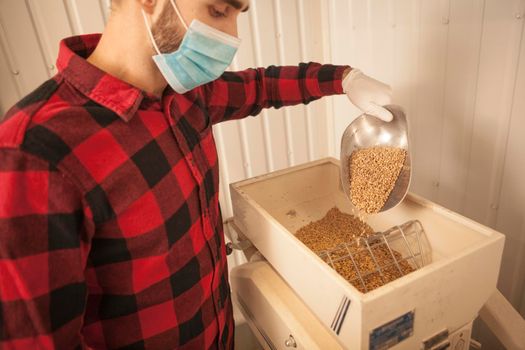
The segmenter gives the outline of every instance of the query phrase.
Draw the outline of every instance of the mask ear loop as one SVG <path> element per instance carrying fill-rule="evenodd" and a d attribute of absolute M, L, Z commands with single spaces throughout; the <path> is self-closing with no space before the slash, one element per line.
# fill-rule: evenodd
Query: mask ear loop
<path fill-rule="evenodd" d="M 148 17 L 143 9 L 141 9 L 141 12 L 143 16 L 147 30 L 149 36 L 154 47 L 154 48 L 159 55 L 161 55 L 161 53 L 156 43 L 152 33 L 151 28 Z"/>
<path fill-rule="evenodd" d="M 170 0 L 171 3 L 179 19 L 182 23 L 186 31 L 188 30 L 188 27 L 181 14 L 177 6 L 174 1 L 175 0 Z"/>

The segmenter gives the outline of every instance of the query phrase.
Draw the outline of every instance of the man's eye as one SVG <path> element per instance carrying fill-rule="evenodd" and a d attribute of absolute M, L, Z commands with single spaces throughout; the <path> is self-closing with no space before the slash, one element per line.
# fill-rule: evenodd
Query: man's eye
<path fill-rule="evenodd" d="M 218 10 L 213 6 L 210 6 L 209 9 L 210 15 L 213 17 L 219 18 L 220 17 L 226 17 L 226 13 L 222 12 Z"/>

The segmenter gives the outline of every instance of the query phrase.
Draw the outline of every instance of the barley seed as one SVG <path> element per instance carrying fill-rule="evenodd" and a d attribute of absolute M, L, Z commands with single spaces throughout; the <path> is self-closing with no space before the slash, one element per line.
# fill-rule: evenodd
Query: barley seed
<path fill-rule="evenodd" d="M 394 147 L 372 147 L 353 151 L 348 160 L 348 164 L 350 177 L 348 180 L 350 189 L 350 198 L 353 205 L 358 209 L 366 213 L 375 213 L 379 212 L 386 202 L 395 185 L 401 171 L 407 155 L 407 151 L 403 149 Z"/>
<path fill-rule="evenodd" d="M 344 278 L 362 292 L 370 291 L 415 270 L 400 253 L 394 250 L 395 261 L 387 246 L 382 242 L 370 245 L 373 256 L 364 244 L 358 244 L 361 238 L 365 239 L 375 232 L 369 225 L 352 215 L 341 212 L 338 208 L 334 207 L 330 209 L 322 219 L 313 221 L 299 229 L 296 233 L 296 237 L 327 263 L 333 262 L 333 268 Z M 349 257 L 348 251 L 343 242 L 348 246 L 357 266 L 356 267 Z M 330 259 L 322 251 L 331 250 Z M 381 271 L 378 271 L 378 265 Z"/>
<path fill-rule="evenodd" d="M 343 213 L 336 207 L 330 209 L 322 219 L 311 222 L 297 231 L 296 237 L 312 250 L 317 253 L 323 250 L 330 249 L 343 243 L 354 241 L 357 237 L 370 235 L 374 232 L 371 227 L 354 216 Z"/>

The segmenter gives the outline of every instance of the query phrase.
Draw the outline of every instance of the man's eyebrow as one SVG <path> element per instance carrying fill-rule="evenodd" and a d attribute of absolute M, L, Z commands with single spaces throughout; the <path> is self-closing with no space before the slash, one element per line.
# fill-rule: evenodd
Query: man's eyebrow
<path fill-rule="evenodd" d="M 249 7 L 249 5 L 243 8 L 243 2 L 238 0 L 223 0 L 221 1 L 225 2 L 230 5 L 236 9 L 241 10 L 241 12 L 245 12 L 248 11 Z"/>

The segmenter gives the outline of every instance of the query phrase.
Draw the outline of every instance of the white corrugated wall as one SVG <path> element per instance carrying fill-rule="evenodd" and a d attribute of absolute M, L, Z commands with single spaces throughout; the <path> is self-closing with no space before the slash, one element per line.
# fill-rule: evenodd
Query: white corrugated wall
<path fill-rule="evenodd" d="M 353 65 L 372 75 L 393 85 L 395 102 L 405 107 L 411 122 L 415 176 L 411 190 L 505 233 L 507 238 L 499 287 L 514 305 L 525 315 L 525 127 L 525 0 L 252 0 L 250 10 L 239 18 L 239 30 L 243 43 L 232 68 L 237 69 L 274 64 L 295 64 L 304 60 Z M 301 106 L 263 112 L 259 117 L 224 123 L 214 128 L 221 161 L 221 200 L 225 217 L 231 216 L 228 183 L 329 155 L 338 156 L 339 141 L 344 128 L 359 112 L 343 96 L 314 102 L 307 107 Z M 54 63 L 60 38 L 74 34 L 101 31 L 108 14 L 108 0 L 0 0 L 0 114 L 22 96 L 56 72 Z"/>
<path fill-rule="evenodd" d="M 522 179 L 525 165 L 525 0 L 327 0 L 327 5 L 332 36 L 330 42 L 332 61 L 336 63 L 350 63 L 393 85 L 395 102 L 405 107 L 412 129 L 414 179 L 411 190 L 475 220 L 496 228 L 506 234 L 507 243 L 504 257 L 500 288 L 525 315 L 525 183 Z M 345 98 L 337 98 L 334 106 L 335 134 L 333 142 L 337 144 L 350 116 L 356 115 L 355 108 L 349 108 Z"/>

